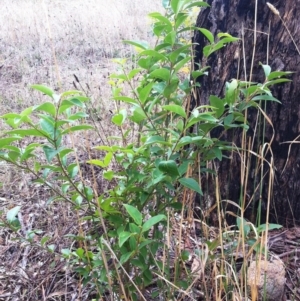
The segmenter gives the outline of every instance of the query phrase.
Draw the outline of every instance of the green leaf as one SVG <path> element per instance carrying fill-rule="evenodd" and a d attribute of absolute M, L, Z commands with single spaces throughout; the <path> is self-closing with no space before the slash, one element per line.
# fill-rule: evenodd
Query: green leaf
<path fill-rule="evenodd" d="M 136 207 L 126 204 L 124 204 L 124 206 L 129 215 L 130 215 L 136 224 L 140 226 L 142 223 L 142 215 Z"/>
<path fill-rule="evenodd" d="M 49 164 L 55 156 L 60 152 L 60 149 L 54 149 L 46 145 L 42 147 L 44 148 L 43 149 L 46 156 L 46 158 L 48 162 Z"/>
<path fill-rule="evenodd" d="M 159 170 L 171 176 L 178 176 L 180 175 L 178 169 L 176 162 L 173 160 L 166 160 L 168 161 L 163 161 L 159 162 L 158 166 Z"/>
<path fill-rule="evenodd" d="M 201 32 L 202 32 L 204 36 L 208 39 L 211 44 L 214 43 L 214 37 L 212 33 L 208 30 L 204 28 L 196 28 Z"/>
<path fill-rule="evenodd" d="M 51 237 L 47 236 L 45 236 L 41 239 L 40 243 L 42 247 L 46 245 L 45 244 L 49 241 Z M 63 251 L 65 249 L 62 249 L 62 253 Z"/>
<path fill-rule="evenodd" d="M 168 81 L 170 78 L 170 70 L 169 70 L 165 68 L 159 68 L 161 69 L 157 69 L 151 72 L 149 76 L 152 78 L 161 79 L 165 81 Z"/>
<path fill-rule="evenodd" d="M 191 56 L 188 56 L 186 57 L 178 62 L 178 63 L 175 64 L 173 68 L 174 72 L 178 72 L 185 64 L 191 62 L 192 58 Z"/>
<path fill-rule="evenodd" d="M 104 158 L 103 162 L 104 162 L 105 167 L 107 167 L 110 163 L 113 157 L 113 153 L 112 152 L 108 152 Z"/>
<path fill-rule="evenodd" d="M 210 7 L 210 6 L 207 2 L 199 1 L 195 1 L 197 2 L 193 2 L 183 8 L 188 9 L 196 6 L 197 7 Z"/>
<path fill-rule="evenodd" d="M 244 237 L 247 237 L 250 232 L 251 228 L 250 226 L 244 218 L 243 219 L 239 217 L 237 217 L 237 226 L 239 230 L 239 231 L 243 233 Z"/>
<path fill-rule="evenodd" d="M 112 122 L 118 126 L 121 126 L 123 122 L 124 118 L 123 120 L 123 115 L 119 113 L 120 114 L 116 114 L 112 117 L 111 121 L 112 119 Z"/>
<path fill-rule="evenodd" d="M 191 116 L 186 127 L 188 128 L 197 123 L 200 121 L 204 121 L 209 123 L 216 124 L 216 126 L 219 121 L 219 120 L 215 118 L 215 117 L 208 113 L 200 113 L 197 117 Z"/>
<path fill-rule="evenodd" d="M 153 136 L 151 136 L 146 140 L 145 145 L 153 144 L 155 143 L 165 145 L 173 145 L 169 142 L 164 140 L 166 139 L 165 138 L 157 135 Z"/>
<path fill-rule="evenodd" d="M 84 257 L 85 253 L 84 249 L 82 248 L 78 248 L 75 252 L 78 257 L 82 259 Z"/>
<path fill-rule="evenodd" d="M 70 127 L 63 131 L 62 134 L 63 135 L 67 133 L 78 131 L 85 130 L 93 130 L 94 128 L 94 127 L 89 125 L 83 124 L 82 125 L 78 125 L 76 126 Z"/>
<path fill-rule="evenodd" d="M 179 182 L 184 186 L 194 191 L 195 191 L 201 195 L 203 195 L 202 191 L 198 183 L 195 179 L 191 178 L 183 178 L 179 179 Z"/>
<path fill-rule="evenodd" d="M 132 121 L 138 124 L 142 121 L 147 117 L 141 107 L 135 107 L 133 111 L 133 115 L 130 118 Z"/>
<path fill-rule="evenodd" d="M 177 105 L 173 104 L 175 105 L 171 104 L 173 105 L 166 105 L 162 106 L 162 110 L 163 109 L 167 111 L 173 112 L 185 118 L 187 117 L 186 114 L 185 109 L 181 106 Z"/>
<path fill-rule="evenodd" d="M 126 103 L 135 104 L 139 103 L 134 99 L 129 97 L 123 96 L 117 96 L 113 98 L 115 100 L 124 102 Z"/>
<path fill-rule="evenodd" d="M 4 148 L 2 147 L 9 145 L 13 142 L 21 139 L 21 137 L 14 137 L 10 138 L 4 138 L 0 139 L 0 148 Z"/>
<path fill-rule="evenodd" d="M 45 137 L 48 137 L 48 134 L 45 132 L 41 130 L 31 129 L 17 129 L 6 132 L 9 134 L 16 134 L 22 136 L 22 137 L 27 136 Z"/>
<path fill-rule="evenodd" d="M 132 69 L 128 74 L 128 80 L 129 80 L 133 79 L 136 75 L 142 71 L 142 69 L 140 68 L 135 68 L 137 69 Z"/>
<path fill-rule="evenodd" d="M 54 118 L 56 115 L 56 108 L 53 103 L 49 102 L 46 102 L 40 105 L 34 106 L 34 109 L 32 110 L 43 111 L 53 116 Z"/>
<path fill-rule="evenodd" d="M 226 97 L 226 103 L 229 105 L 231 105 L 235 103 L 237 98 L 238 81 L 235 79 L 234 79 L 229 83 L 227 83 L 226 90 L 226 94 L 225 99 Z"/>
<path fill-rule="evenodd" d="M 169 27 L 172 27 L 172 24 L 170 20 L 162 15 L 162 14 L 158 12 L 155 12 L 148 14 L 148 16 L 155 19 L 160 21 L 161 22 L 165 24 Z"/>
<path fill-rule="evenodd" d="M 31 85 L 31 89 L 32 88 L 45 94 L 51 97 L 51 98 L 55 98 L 53 97 L 55 93 L 52 89 L 47 87 L 43 85 Z"/>
<path fill-rule="evenodd" d="M 170 31 L 166 37 L 165 36 L 164 42 L 170 44 L 171 46 L 175 46 L 174 45 L 176 41 L 176 32 L 174 31 Z"/>
<path fill-rule="evenodd" d="M 182 23 L 184 23 L 187 18 L 189 17 L 187 13 L 179 13 L 177 16 L 175 23 L 175 29 L 178 29 Z"/>
<path fill-rule="evenodd" d="M 147 50 L 143 51 L 138 55 L 142 56 L 146 56 L 153 57 L 161 61 L 166 61 L 167 59 L 167 57 L 157 51 L 153 50 Z"/>
<path fill-rule="evenodd" d="M 78 112 L 69 116 L 68 117 L 68 121 L 74 121 L 79 119 L 88 117 L 89 115 L 83 112 Z"/>
<path fill-rule="evenodd" d="M 278 224 L 274 224 L 270 223 L 268 226 L 268 230 L 271 230 L 278 229 L 282 228 L 282 226 Z M 258 225 L 257 232 L 260 233 L 264 231 L 266 231 L 266 224 L 263 224 L 259 226 Z"/>
<path fill-rule="evenodd" d="M 110 152 L 108 153 L 107 153 L 103 161 L 96 159 L 88 160 L 87 163 L 102 167 L 103 168 L 107 167 L 111 161 L 111 160 L 113 156 L 114 155 Z"/>
<path fill-rule="evenodd" d="M 114 175 L 114 171 L 110 170 L 106 171 L 104 171 L 103 174 L 103 176 L 106 180 L 111 181 L 113 179 Z"/>
<path fill-rule="evenodd" d="M 11 223 L 12 222 L 16 220 L 16 217 L 21 208 L 21 206 L 16 206 L 14 207 L 8 211 L 6 215 L 7 221 Z"/>
<path fill-rule="evenodd" d="M 144 104 L 148 98 L 149 95 L 151 91 L 154 84 L 155 84 L 154 82 L 150 82 L 150 83 L 146 85 L 146 86 L 142 88 L 138 88 L 137 90 L 139 97 L 140 100 L 142 104 Z"/>
<path fill-rule="evenodd" d="M 293 73 L 294 72 L 284 71 L 273 71 L 275 72 L 271 72 L 267 78 L 269 81 L 275 79 L 275 78 L 279 78 L 283 76 L 286 76 Z"/>
<path fill-rule="evenodd" d="M 78 174 L 79 170 L 79 165 L 78 167 L 77 163 L 74 163 L 70 164 L 67 168 L 68 173 L 71 179 L 72 178 L 73 178 Z"/>
<path fill-rule="evenodd" d="M 178 79 L 173 79 L 165 88 L 163 92 L 164 97 L 169 98 L 170 98 L 171 94 L 175 92 L 176 91 L 178 87 L 179 81 Z"/>
<path fill-rule="evenodd" d="M 164 215 L 156 215 L 158 216 L 154 216 L 149 219 L 143 224 L 142 228 L 142 232 L 145 232 L 151 229 L 151 227 L 163 220 L 166 220 L 166 216 Z"/>
<path fill-rule="evenodd" d="M 278 84 L 292 81 L 289 79 L 283 78 L 279 78 L 277 79 L 276 79 L 269 81 L 263 85 L 265 86 L 263 87 L 267 87 L 269 86 Z"/>
<path fill-rule="evenodd" d="M 264 95 L 259 95 L 252 98 L 252 101 L 258 101 L 263 100 L 270 101 L 274 101 L 281 104 L 281 102 L 276 98 L 270 95 L 262 94 Z"/>
<path fill-rule="evenodd" d="M 261 63 L 260 64 L 263 68 L 265 75 L 265 76 L 267 79 L 270 74 L 271 72 L 271 67 L 269 65 L 265 65 Z"/>
<path fill-rule="evenodd" d="M 185 136 L 183 137 L 179 140 L 179 141 L 177 145 L 177 148 L 179 148 L 185 145 L 191 144 L 193 141 L 191 137 L 189 136 Z"/>
<path fill-rule="evenodd" d="M 209 98 L 211 106 L 214 107 L 215 107 L 216 117 L 218 118 L 223 114 L 225 110 L 224 105 L 224 101 L 218 97 L 213 95 L 212 94 Z"/>
<path fill-rule="evenodd" d="M 124 40 L 123 43 L 135 46 L 135 47 L 146 50 L 147 49 L 149 49 L 149 45 L 147 41 L 140 41 L 128 40 Z"/>
<path fill-rule="evenodd" d="M 171 7 L 174 13 L 174 14 L 178 14 L 179 10 L 180 12 L 185 2 L 185 0 L 171 0 Z"/>
<path fill-rule="evenodd" d="M 120 259 L 120 264 L 123 264 L 127 262 L 135 252 L 136 251 L 130 251 L 132 252 L 128 252 L 122 255 Z"/>
<path fill-rule="evenodd" d="M 40 123 L 42 130 L 48 134 L 53 140 L 54 138 L 54 131 L 55 133 L 54 123 L 48 119 L 46 118 L 42 118 L 40 121 Z"/>
<path fill-rule="evenodd" d="M 173 62 L 173 65 L 176 61 L 179 55 L 183 54 L 184 53 L 190 49 L 191 45 L 186 45 L 184 46 L 183 46 L 175 50 L 171 53 L 170 52 L 169 58 L 172 64 Z"/>

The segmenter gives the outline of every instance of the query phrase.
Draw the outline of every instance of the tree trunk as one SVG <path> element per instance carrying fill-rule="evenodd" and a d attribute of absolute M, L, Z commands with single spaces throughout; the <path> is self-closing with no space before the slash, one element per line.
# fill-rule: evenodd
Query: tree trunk
<path fill-rule="evenodd" d="M 207 104 L 210 95 L 224 96 L 225 83 L 234 78 L 263 83 L 265 79 L 262 67 L 259 63 L 267 64 L 274 70 L 295 72 L 290 76 L 291 82 L 277 85 L 271 88 L 274 97 L 280 100 L 282 104 L 268 101 L 266 105 L 266 111 L 273 125 L 268 122 L 256 122 L 257 112 L 251 110 L 247 113 L 250 127 L 248 134 L 253 140 L 253 151 L 259 153 L 265 143 L 271 143 L 271 149 L 263 155 L 269 162 L 273 156 L 274 162 L 274 183 L 271 196 L 270 220 L 286 226 L 293 224 L 300 224 L 300 91 L 300 55 L 297 44 L 300 48 L 300 0 L 269 1 L 279 12 L 280 16 L 270 9 L 265 0 L 257 0 L 257 15 L 255 7 L 256 0 L 207 0 L 211 8 L 202 9 L 198 17 L 196 26 L 208 29 L 216 36 L 220 32 L 228 33 L 236 37 L 240 37 L 240 41 L 228 45 L 215 53 L 206 61 L 202 54 L 202 49 L 208 42 L 200 31 L 195 32 L 193 42 L 198 44 L 195 47 L 195 70 L 199 64 L 211 66 L 209 74 L 199 80 L 201 86 L 192 102 L 192 107 Z M 252 213 L 256 214 L 257 206 L 261 204 L 263 218 L 266 213 L 266 206 L 270 191 L 268 164 L 259 164 L 256 156 L 250 156 L 248 151 L 250 169 L 243 190 L 241 187 L 241 162 L 240 155 L 236 153 L 232 155 L 230 160 L 224 159 L 219 163 L 218 171 L 221 199 L 228 199 L 237 203 L 244 197 L 248 206 L 247 217 L 250 217 Z M 224 139 L 232 141 L 239 146 L 241 145 L 241 130 L 236 130 L 227 133 Z M 253 51 L 254 55 L 253 68 L 251 72 L 251 66 Z M 256 43 L 255 40 L 255 14 L 256 16 Z"/>

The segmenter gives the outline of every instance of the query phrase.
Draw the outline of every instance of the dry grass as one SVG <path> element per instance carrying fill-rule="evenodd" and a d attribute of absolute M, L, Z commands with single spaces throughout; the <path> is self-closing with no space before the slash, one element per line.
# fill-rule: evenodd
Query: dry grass
<path fill-rule="evenodd" d="M 120 40 L 127 39 L 149 40 L 149 21 L 147 17 L 147 13 L 161 9 L 160 0 L 152 1 L 113 0 L 109 1 L 97 0 L 54 1 L 46 0 L 40 1 L 30 0 L 24 1 L 12 0 L 1 0 L 0 33 L 0 111 L 5 112 L 17 108 L 34 104 L 38 101 L 33 95 L 28 86 L 35 83 L 43 83 L 57 89 L 74 89 L 73 82 L 75 73 L 82 80 L 84 86 L 89 85 L 90 93 L 97 102 L 107 104 L 110 90 L 107 84 L 107 77 L 113 70 L 110 58 L 119 57 L 130 57 L 132 53 L 130 47 L 125 47 Z"/>

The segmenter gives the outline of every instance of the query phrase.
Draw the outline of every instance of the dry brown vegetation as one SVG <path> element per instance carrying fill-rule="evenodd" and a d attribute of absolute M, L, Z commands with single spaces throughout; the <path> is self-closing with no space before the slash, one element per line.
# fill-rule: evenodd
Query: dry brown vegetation
<path fill-rule="evenodd" d="M 83 1 L 77 0 L 69 2 L 63 1 L 36 1 L 32 0 L 20 1 L 3 0 L 1 4 L 0 31 L 0 100 L 0 111 L 2 112 L 36 103 L 37 99 L 32 97 L 29 85 L 35 83 L 42 83 L 57 89 L 73 89 L 74 73 L 81 80 L 84 88 L 91 87 L 89 92 L 98 104 L 106 107 L 109 102 L 110 89 L 107 83 L 107 75 L 113 72 L 111 58 L 130 57 L 133 53 L 131 47 L 125 47 L 121 40 L 128 39 L 149 40 L 149 21 L 147 13 L 161 9 L 159 0 L 153 1 L 141 1 L 121 0 L 102 1 L 91 0 Z"/>

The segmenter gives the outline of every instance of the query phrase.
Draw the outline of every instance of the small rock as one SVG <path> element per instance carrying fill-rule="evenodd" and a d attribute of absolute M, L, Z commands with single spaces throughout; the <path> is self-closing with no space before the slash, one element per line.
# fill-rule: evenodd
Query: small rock
<path fill-rule="evenodd" d="M 285 275 L 286 274 L 283 262 L 277 259 L 272 261 L 260 260 L 251 262 L 249 267 L 247 271 L 247 283 L 250 288 L 251 292 L 257 292 L 257 300 L 260 301 L 264 300 L 269 301 L 281 301 L 283 300 L 285 284 L 286 280 Z"/>

